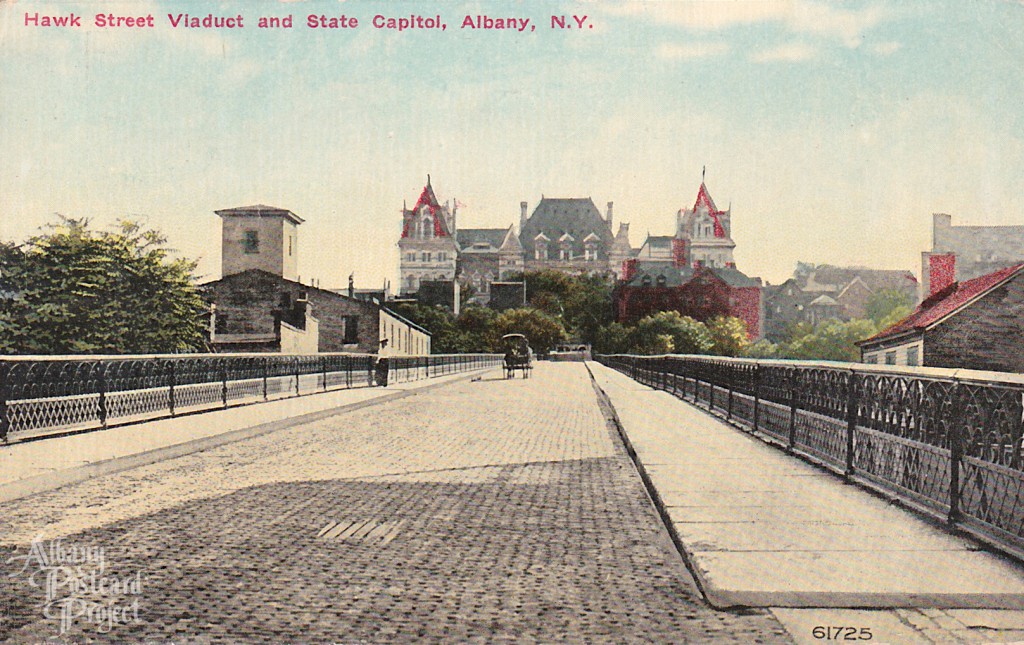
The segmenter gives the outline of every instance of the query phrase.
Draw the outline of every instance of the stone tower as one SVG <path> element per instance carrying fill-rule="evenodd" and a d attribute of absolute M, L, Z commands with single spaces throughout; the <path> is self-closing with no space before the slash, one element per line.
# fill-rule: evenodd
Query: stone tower
<path fill-rule="evenodd" d="M 256 205 L 215 211 L 222 219 L 222 277 L 253 269 L 260 269 L 291 281 L 297 281 L 298 227 L 304 220 L 288 210 L 264 205 Z"/>

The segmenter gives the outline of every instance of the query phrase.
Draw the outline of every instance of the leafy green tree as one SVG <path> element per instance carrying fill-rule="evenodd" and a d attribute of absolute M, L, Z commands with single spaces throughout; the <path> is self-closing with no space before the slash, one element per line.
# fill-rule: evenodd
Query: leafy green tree
<path fill-rule="evenodd" d="M 860 360 L 860 350 L 854 343 L 867 338 L 876 333 L 877 328 L 871 320 L 853 320 L 845 323 L 837 320 L 826 320 L 821 323 L 810 333 L 786 343 L 781 351 L 785 358 L 853 362 Z"/>
<path fill-rule="evenodd" d="M 711 353 L 720 356 L 729 356 L 733 357 L 743 355 L 744 351 L 749 344 L 746 323 L 737 317 L 723 316 L 718 316 L 707 322 L 706 326 L 713 342 Z"/>
<path fill-rule="evenodd" d="M 633 351 L 635 329 L 617 322 L 613 322 L 597 330 L 593 347 L 594 353 L 605 354 L 618 354 L 629 353 Z"/>
<path fill-rule="evenodd" d="M 491 326 L 490 333 L 490 345 L 493 351 L 502 351 L 501 338 L 504 334 L 519 333 L 524 335 L 535 352 L 539 354 L 544 354 L 548 352 L 559 343 L 567 339 L 567 335 L 561 322 L 555 318 L 541 311 L 529 308 L 507 310 L 498 315 Z"/>
<path fill-rule="evenodd" d="M 766 339 L 762 339 L 745 347 L 742 354 L 745 358 L 761 358 L 770 359 L 779 357 L 779 346 Z"/>
<path fill-rule="evenodd" d="M 455 321 L 456 330 L 461 334 L 467 352 L 484 352 L 489 351 L 489 332 L 498 314 L 493 310 L 485 307 L 475 306 L 469 306 L 463 310 Z"/>
<path fill-rule="evenodd" d="M 686 317 L 675 311 L 664 311 L 646 317 L 637 322 L 633 350 L 642 354 L 676 353 L 681 354 L 707 354 L 712 350 L 714 342 L 706 326 L 690 317 Z"/>
<path fill-rule="evenodd" d="M 906 291 L 893 289 L 887 289 L 875 292 L 870 295 L 866 304 L 866 315 L 871 320 L 881 329 L 907 316 L 913 311 L 914 297 Z"/>
<path fill-rule="evenodd" d="M 88 220 L 63 218 L 21 245 L 6 244 L 0 247 L 0 354 L 132 354 L 188 352 L 204 349 L 205 304 L 195 285 L 195 261 L 171 257 L 164 235 L 129 221 L 120 221 L 112 231 L 90 230 Z"/>

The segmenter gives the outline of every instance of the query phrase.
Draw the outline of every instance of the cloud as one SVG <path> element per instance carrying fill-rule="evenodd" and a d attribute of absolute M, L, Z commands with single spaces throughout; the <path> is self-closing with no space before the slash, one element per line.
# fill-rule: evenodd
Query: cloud
<path fill-rule="evenodd" d="M 775 23 L 795 33 L 838 39 L 847 47 L 854 48 L 861 44 L 864 32 L 881 22 L 886 14 L 877 6 L 859 6 L 855 10 L 803 0 L 722 0 L 701 2 L 661 2 L 653 3 L 632 1 L 602 6 L 601 10 L 610 15 L 632 18 L 645 18 L 657 23 L 680 27 L 695 31 L 718 31 L 738 26 L 766 23 Z"/>
<path fill-rule="evenodd" d="M 902 43 L 891 41 L 878 43 L 870 45 L 870 50 L 874 53 L 881 56 L 888 56 L 893 54 L 902 48 Z"/>
<path fill-rule="evenodd" d="M 788 43 L 752 55 L 751 60 L 756 63 L 789 62 L 796 62 L 810 60 L 817 56 L 817 49 L 805 43 Z"/>
<path fill-rule="evenodd" d="M 729 43 L 721 42 L 707 42 L 705 43 L 664 43 L 658 47 L 656 54 L 659 58 L 669 60 L 689 60 L 723 55 L 729 52 Z"/>

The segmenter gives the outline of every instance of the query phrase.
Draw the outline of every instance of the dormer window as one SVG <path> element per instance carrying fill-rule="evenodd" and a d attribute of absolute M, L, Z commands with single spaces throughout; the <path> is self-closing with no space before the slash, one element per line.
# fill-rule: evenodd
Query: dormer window
<path fill-rule="evenodd" d="M 644 275 L 641 281 L 642 286 L 647 287 L 651 286 L 652 282 L 652 278 L 648 275 Z"/>
<path fill-rule="evenodd" d="M 660 274 L 657 278 L 657 286 L 660 287 L 665 287 L 667 282 L 667 280 L 665 276 Z"/>

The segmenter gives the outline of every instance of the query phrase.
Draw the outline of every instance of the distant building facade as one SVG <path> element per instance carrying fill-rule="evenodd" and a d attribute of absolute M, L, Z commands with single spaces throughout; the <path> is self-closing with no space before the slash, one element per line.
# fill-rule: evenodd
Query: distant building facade
<path fill-rule="evenodd" d="M 863 267 L 837 267 L 829 265 L 806 265 L 801 263 L 795 276 L 778 285 L 764 286 L 765 306 L 765 337 L 775 342 L 785 339 L 788 330 L 798 323 L 816 324 L 829 319 L 844 321 L 867 318 L 867 305 L 873 294 L 883 291 L 892 291 L 903 294 L 911 304 L 917 297 L 918 281 L 910 271 L 871 269 Z"/>
<path fill-rule="evenodd" d="M 613 203 L 609 202 L 606 216 L 602 216 L 590 198 L 542 198 L 532 213 L 528 215 L 528 202 L 521 202 L 519 227 L 459 229 L 457 218 L 457 206 L 439 202 L 429 178 L 413 208 L 402 208 L 402 229 L 398 244 L 400 256 L 400 296 L 407 297 L 419 294 L 423 282 L 457 281 L 468 296 L 468 303 L 487 304 L 491 299 L 491 285 L 523 272 L 550 269 L 576 274 L 587 273 L 620 276 L 624 260 L 636 254 L 628 242 L 629 224 L 621 224 L 617 235 L 612 234 Z"/>
<path fill-rule="evenodd" d="M 1021 340 L 1024 336 L 1024 264 L 1019 264 L 962 282 L 953 282 L 923 301 L 911 315 L 859 344 L 863 362 L 878 364 L 955 368 L 1024 373 L 1024 354 L 1021 350 Z"/>
<path fill-rule="evenodd" d="M 298 225 L 304 221 L 286 209 L 260 205 L 215 211 L 222 219 L 222 278 L 203 284 L 200 288 L 210 307 L 209 344 L 214 351 L 230 352 L 253 351 L 293 353 L 338 352 L 376 353 L 385 337 L 393 354 L 430 354 L 430 335 L 428 331 L 387 310 L 379 300 L 371 297 L 356 298 L 350 283 L 350 295 L 302 284 L 297 279 Z"/>
<path fill-rule="evenodd" d="M 933 215 L 932 249 L 922 253 L 921 300 L 925 299 L 947 287 L 954 282 L 969 280 L 1024 261 L 1024 225 L 1004 226 L 952 226 L 952 215 L 937 213 Z"/>
<path fill-rule="evenodd" d="M 737 269 L 733 256 L 734 243 L 731 237 L 731 209 L 721 210 L 717 208 L 702 180 L 693 209 L 678 210 L 674 236 L 649 236 L 637 252 L 624 261 L 621 277 L 614 294 L 617 321 L 630 325 L 642 318 L 661 311 L 675 311 L 703 322 L 719 316 L 734 316 L 745 322 L 749 339 L 757 340 L 764 336 L 764 304 L 760 279 L 749 277 Z"/>

